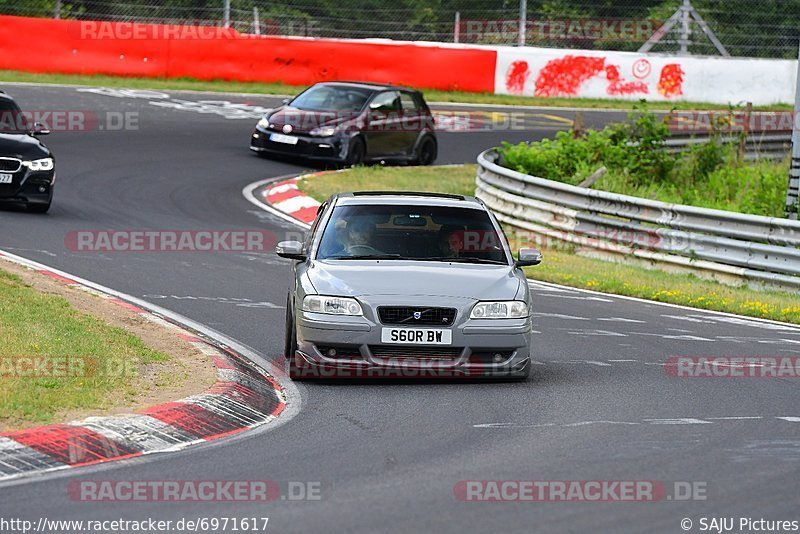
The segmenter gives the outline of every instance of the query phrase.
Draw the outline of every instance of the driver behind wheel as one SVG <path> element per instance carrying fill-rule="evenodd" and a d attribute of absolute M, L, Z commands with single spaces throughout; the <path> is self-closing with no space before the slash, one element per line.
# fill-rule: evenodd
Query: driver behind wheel
<path fill-rule="evenodd" d="M 373 240 L 375 232 L 375 225 L 370 221 L 364 218 L 360 218 L 349 221 L 346 227 L 344 237 L 344 250 L 347 254 L 354 255 L 373 254 L 381 252 L 373 246 Z"/>

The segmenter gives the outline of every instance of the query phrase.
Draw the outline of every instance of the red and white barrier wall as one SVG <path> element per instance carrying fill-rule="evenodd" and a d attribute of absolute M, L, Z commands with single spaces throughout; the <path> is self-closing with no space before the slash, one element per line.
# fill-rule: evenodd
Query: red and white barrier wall
<path fill-rule="evenodd" d="M 551 97 L 576 97 L 671 101 L 768 104 L 794 101 L 796 61 L 790 60 L 700 57 L 559 49 L 500 47 L 373 40 L 343 40 L 244 36 L 232 30 L 197 27 L 46 19 L 0 16 L 0 69 L 73 74 L 105 74 L 129 76 L 234 80 L 248 82 L 280 82 L 303 85 L 325 80 L 358 80 L 402 84 L 423 88 Z"/>
<path fill-rule="evenodd" d="M 756 104 L 768 104 L 794 101 L 796 61 L 741 58 L 699 57 L 581 50 L 503 47 L 497 49 L 497 63 L 495 73 L 495 93 L 548 97 L 568 97 L 605 98 L 659 101 L 684 101 L 734 104 L 748 101 Z"/>

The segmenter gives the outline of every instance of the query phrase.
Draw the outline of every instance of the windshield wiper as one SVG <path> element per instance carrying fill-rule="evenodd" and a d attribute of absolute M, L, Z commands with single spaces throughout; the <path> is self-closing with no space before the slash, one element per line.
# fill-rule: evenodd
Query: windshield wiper
<path fill-rule="evenodd" d="M 398 254 L 364 254 L 362 255 L 345 255 L 329 256 L 323 259 L 344 260 L 353 260 L 376 259 L 410 259 Z"/>
<path fill-rule="evenodd" d="M 508 265 L 506 262 L 498 260 L 472 257 L 455 257 L 441 256 L 439 257 L 434 257 L 418 258 L 423 261 L 436 261 L 460 263 L 476 263 L 485 264 Z"/>

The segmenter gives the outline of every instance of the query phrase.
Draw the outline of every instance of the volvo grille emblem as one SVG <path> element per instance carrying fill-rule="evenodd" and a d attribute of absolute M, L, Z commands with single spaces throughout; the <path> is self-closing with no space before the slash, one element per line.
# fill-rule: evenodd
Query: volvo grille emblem
<path fill-rule="evenodd" d="M 287 134 L 292 132 L 293 128 L 292 129 L 292 125 L 288 124 L 285 124 L 282 129 L 283 133 Z"/>
<path fill-rule="evenodd" d="M 415 320 L 419 320 L 421 318 L 422 314 L 422 312 L 416 311 L 412 313 L 414 314 L 413 315 Z"/>

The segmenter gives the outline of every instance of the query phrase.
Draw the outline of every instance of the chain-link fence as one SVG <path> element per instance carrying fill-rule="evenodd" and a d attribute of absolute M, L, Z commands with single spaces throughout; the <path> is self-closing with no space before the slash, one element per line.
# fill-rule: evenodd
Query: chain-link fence
<path fill-rule="evenodd" d="M 109 0 L 0 0 L 0 14 L 94 20 L 230 26 L 241 32 L 274 35 L 341 38 L 379 38 L 489 44 L 517 45 L 523 42 L 530 46 L 637 51 L 666 23 L 672 21 L 671 28 L 650 48 L 654 52 L 684 51 L 689 54 L 720 55 L 720 47 L 714 44 L 715 37 L 726 52 L 735 56 L 796 58 L 800 32 L 800 0 L 693 0 L 690 5 L 685 0 L 527 0 L 525 24 L 520 26 L 520 0 L 351 0 L 347 2 L 332 0 L 166 0 L 117 1 Z M 681 5 L 686 9 L 687 3 L 693 11 L 680 18 Z"/>

